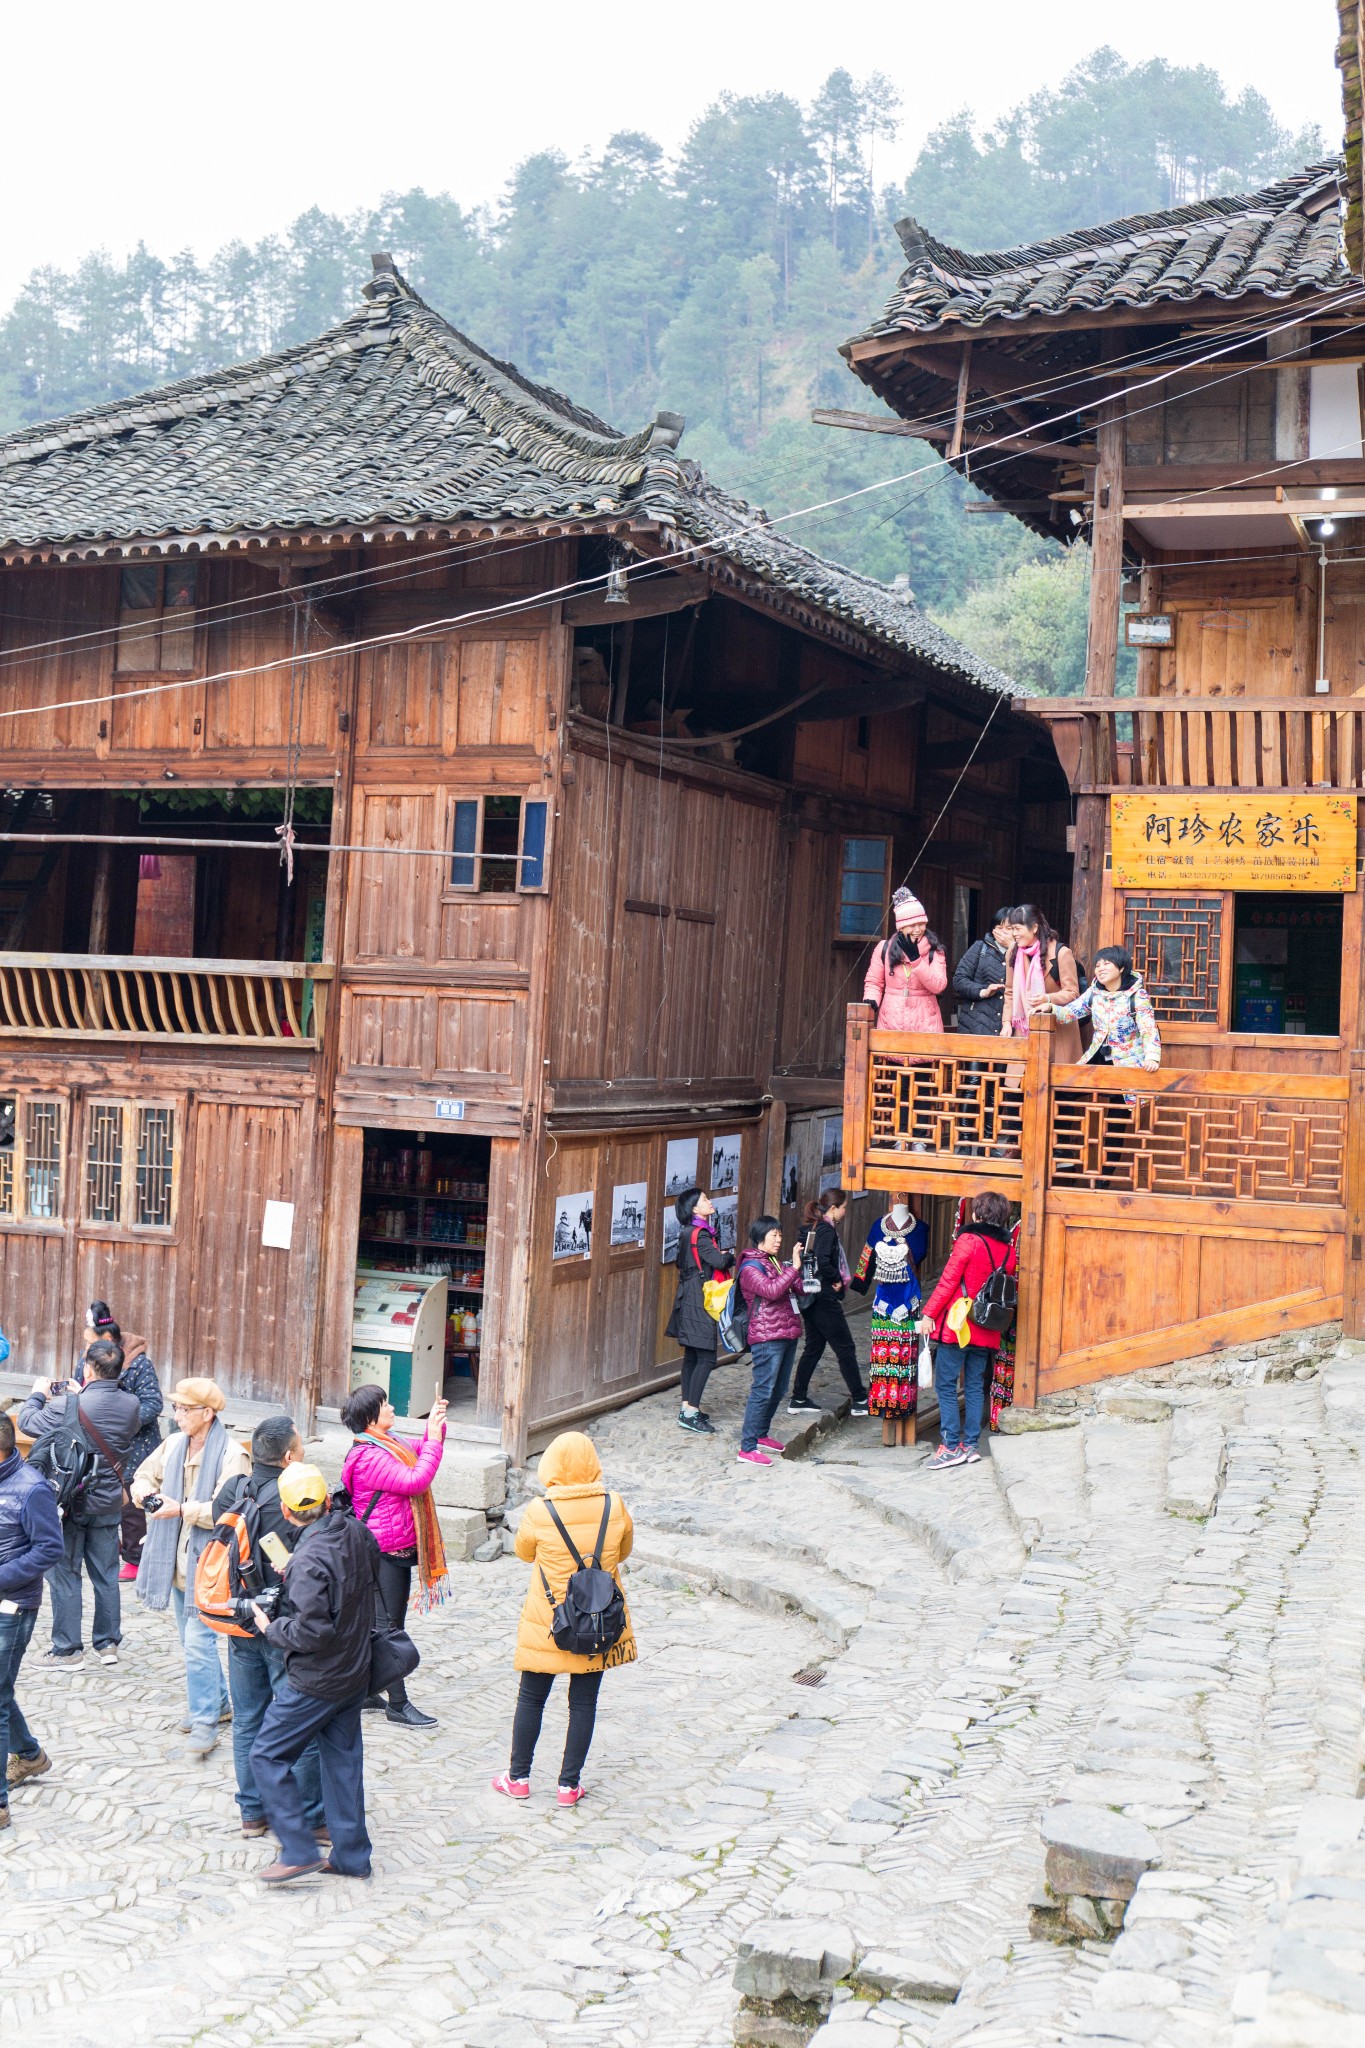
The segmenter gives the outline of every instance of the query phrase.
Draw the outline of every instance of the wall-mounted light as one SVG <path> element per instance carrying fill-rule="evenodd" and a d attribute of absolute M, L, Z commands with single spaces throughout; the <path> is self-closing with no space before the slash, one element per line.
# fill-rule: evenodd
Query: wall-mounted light
<path fill-rule="evenodd" d="M 1336 522 L 1330 517 L 1326 517 L 1320 521 L 1318 529 L 1320 538 L 1326 539 L 1336 532 Z"/>

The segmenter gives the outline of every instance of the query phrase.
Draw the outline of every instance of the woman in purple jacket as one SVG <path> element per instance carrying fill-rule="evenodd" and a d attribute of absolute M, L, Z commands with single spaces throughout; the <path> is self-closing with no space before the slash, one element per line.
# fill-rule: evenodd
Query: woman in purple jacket
<path fill-rule="evenodd" d="M 784 1444 L 768 1435 L 774 1414 L 784 1396 L 803 1326 L 796 1304 L 802 1288 L 800 1243 L 794 1248 L 790 1265 L 780 1263 L 781 1235 L 779 1219 L 762 1214 L 749 1225 L 750 1249 L 741 1257 L 736 1280 L 749 1305 L 748 1340 L 753 1362 L 751 1387 L 743 1419 L 738 1462 L 770 1466 L 769 1452 L 783 1452 Z"/>
<path fill-rule="evenodd" d="M 448 1590 L 444 1552 L 431 1487 L 443 1455 L 447 1402 L 438 1398 L 428 1417 L 424 1439 L 418 1445 L 394 1434 L 395 1411 L 383 1387 L 373 1384 L 355 1388 L 341 1408 L 342 1423 L 357 1438 L 343 1465 L 342 1478 L 357 1517 L 363 1521 L 379 1545 L 378 1592 L 390 1626 L 403 1627 L 415 1566 L 419 1576 L 418 1603 L 423 1610 L 445 1598 Z M 422 1713 L 408 1700 L 404 1681 L 389 1686 L 387 1701 L 381 1693 L 365 1700 L 367 1709 L 386 1709 L 389 1719 L 412 1728 L 435 1727 L 437 1718 Z"/>

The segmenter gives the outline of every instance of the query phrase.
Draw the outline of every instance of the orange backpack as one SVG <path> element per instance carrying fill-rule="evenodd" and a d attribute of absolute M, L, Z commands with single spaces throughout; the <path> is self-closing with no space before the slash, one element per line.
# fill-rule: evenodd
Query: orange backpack
<path fill-rule="evenodd" d="M 200 1556 L 194 1578 L 194 1602 L 204 1624 L 213 1632 L 244 1638 L 252 1636 L 256 1631 L 239 1625 L 235 1617 L 237 1600 L 261 1593 L 263 1581 L 257 1558 L 260 1507 L 248 1489 L 237 1505 L 226 1510 L 216 1524 Z"/>

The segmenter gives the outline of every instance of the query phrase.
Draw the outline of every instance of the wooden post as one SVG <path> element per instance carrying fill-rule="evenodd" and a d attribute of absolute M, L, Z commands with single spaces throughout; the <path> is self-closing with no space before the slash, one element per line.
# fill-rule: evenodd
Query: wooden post
<path fill-rule="evenodd" d="M 1070 929 L 1073 950 L 1089 970 L 1100 942 L 1100 920 L 1103 889 L 1108 800 L 1106 796 L 1082 795 L 1076 801 L 1075 846 Z"/>
<path fill-rule="evenodd" d="M 1347 1107 L 1346 1184 L 1345 1190 L 1346 1228 L 1343 1296 L 1343 1337 L 1358 1339 L 1365 1337 L 1365 1050 L 1355 1049 L 1350 1054 L 1348 1071 L 1350 1084 Z"/>
<path fill-rule="evenodd" d="M 1017 1315 L 1014 1400 L 1016 1406 L 1032 1408 L 1037 1400 L 1042 1328 L 1044 1230 L 1048 1148 L 1051 1117 L 1051 1068 L 1054 1022 L 1050 1010 L 1032 1017 L 1025 1061 L 1021 1148 L 1023 1165 L 1021 1196 L 1022 1224 L 1019 1243 L 1019 1310 Z"/>
<path fill-rule="evenodd" d="M 957 388 L 953 432 L 947 456 L 949 462 L 957 461 L 962 451 L 965 417 L 970 385 L 970 369 L 972 342 L 962 344 Z"/>
<path fill-rule="evenodd" d="M 1103 400 L 1098 409 L 1098 463 L 1095 473 L 1092 509 L 1092 576 L 1089 609 L 1085 694 L 1089 696 L 1112 697 L 1115 683 L 1123 565 L 1123 517 L 1125 402 L 1121 396 Z"/>
<path fill-rule="evenodd" d="M 860 1002 L 847 1005 L 846 1041 L 844 1077 L 842 1178 L 845 1191 L 859 1194 L 865 1191 L 865 1155 L 869 1128 L 870 1034 L 875 1014 L 871 1004 Z"/>

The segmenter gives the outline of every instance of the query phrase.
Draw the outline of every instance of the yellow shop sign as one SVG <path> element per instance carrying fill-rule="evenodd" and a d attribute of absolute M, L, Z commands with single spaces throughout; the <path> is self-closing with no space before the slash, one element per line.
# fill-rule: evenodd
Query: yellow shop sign
<path fill-rule="evenodd" d="M 1356 888 L 1356 796 L 1331 793 L 1286 796 L 1270 792 L 1233 795 L 1151 792 L 1110 796 L 1112 877 L 1114 888 L 1270 891 L 1340 893 Z"/>

